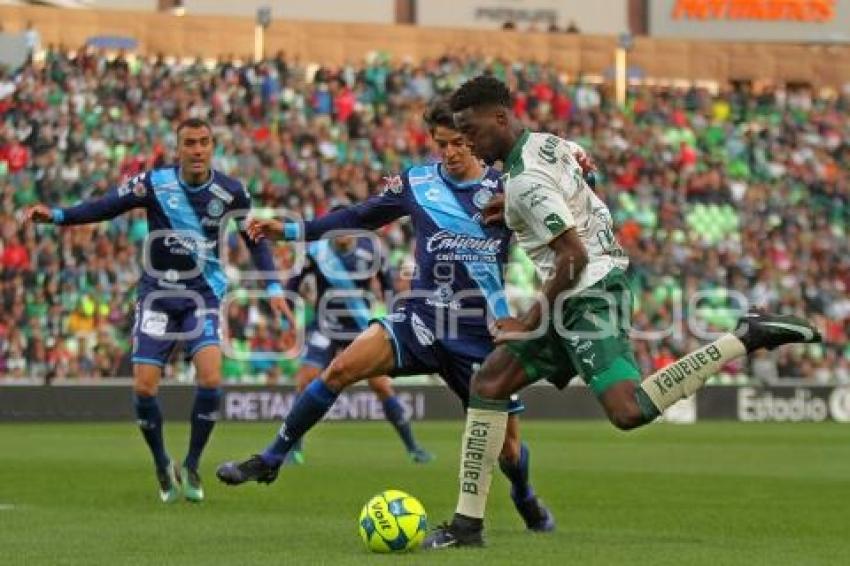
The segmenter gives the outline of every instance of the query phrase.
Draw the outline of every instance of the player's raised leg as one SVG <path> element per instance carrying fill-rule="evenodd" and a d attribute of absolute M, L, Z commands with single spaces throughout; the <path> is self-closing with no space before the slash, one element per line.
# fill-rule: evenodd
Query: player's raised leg
<path fill-rule="evenodd" d="M 155 466 L 157 479 L 160 487 L 160 499 L 165 503 L 172 503 L 180 499 L 180 480 L 178 471 L 168 455 L 165 446 L 163 436 L 163 418 L 157 397 L 158 387 L 162 372 L 162 366 L 152 359 L 149 363 L 134 363 L 133 371 L 134 408 L 139 428 L 152 454 Z"/>
<path fill-rule="evenodd" d="M 226 462 L 217 469 L 217 476 L 223 482 L 233 486 L 249 481 L 269 483 L 275 480 L 280 466 L 288 453 L 299 439 L 323 417 L 332 406 L 343 389 L 361 380 L 390 373 L 394 367 L 394 354 L 387 331 L 379 324 L 373 324 L 340 353 L 322 373 L 321 378 L 310 383 L 291 409 L 273 442 L 260 454 L 241 462 Z"/>
<path fill-rule="evenodd" d="M 821 337 L 817 328 L 805 320 L 794 316 L 765 314 L 753 312 L 740 319 L 734 333 L 730 333 L 699 349 L 684 356 L 672 364 L 642 380 L 619 380 L 601 394 L 599 398 L 611 422 L 621 430 L 629 430 L 651 422 L 673 404 L 691 395 L 703 386 L 708 378 L 717 374 L 725 364 L 761 348 L 772 349 L 784 344 L 820 342 Z"/>
<path fill-rule="evenodd" d="M 206 445 L 219 418 L 221 399 L 221 350 L 217 344 L 208 344 L 198 347 L 192 358 L 196 369 L 197 386 L 190 421 L 190 439 L 188 452 L 183 462 L 181 477 L 184 495 L 188 501 L 199 502 L 203 500 L 204 494 L 199 471 L 200 458 Z"/>
<path fill-rule="evenodd" d="M 399 435 L 413 463 L 427 463 L 433 460 L 433 455 L 417 444 L 412 431 L 412 427 L 409 420 L 405 414 L 404 408 L 398 399 L 392 386 L 392 379 L 388 376 L 384 375 L 368 379 L 369 388 L 377 395 L 382 404 L 386 419 L 395 429 Z"/>

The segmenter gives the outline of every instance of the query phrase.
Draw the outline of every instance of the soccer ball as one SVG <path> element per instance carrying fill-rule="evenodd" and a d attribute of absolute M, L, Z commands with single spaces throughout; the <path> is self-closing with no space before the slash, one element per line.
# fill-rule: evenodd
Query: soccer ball
<path fill-rule="evenodd" d="M 359 533 L 368 549 L 373 552 L 385 553 L 410 551 L 418 547 L 424 539 L 427 528 L 426 513 L 421 503 L 415 498 L 404 492 L 397 490 L 387 490 L 371 498 L 362 509 L 359 519 Z"/>

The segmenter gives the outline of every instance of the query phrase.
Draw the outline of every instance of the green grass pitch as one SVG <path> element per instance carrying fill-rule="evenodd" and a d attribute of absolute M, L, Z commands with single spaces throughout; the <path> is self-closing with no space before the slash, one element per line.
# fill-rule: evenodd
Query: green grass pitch
<path fill-rule="evenodd" d="M 454 506 L 461 423 L 416 423 L 416 434 L 439 458 L 432 464 L 417 467 L 406 459 L 396 435 L 386 423 L 321 424 L 307 439 L 307 465 L 283 470 L 275 485 L 228 488 L 217 483 L 212 470 L 223 459 L 245 456 L 262 448 L 276 431 L 276 424 L 220 424 L 201 466 L 208 500 L 202 504 L 161 505 L 146 449 L 133 424 L 0 424 L 0 563 L 7 566 L 21 564 L 202 564 L 487 564 L 634 564 L 707 565 L 846 564 L 850 555 L 850 428 L 836 424 L 771 425 L 701 424 L 690 426 L 657 425 L 632 433 L 619 433 L 606 423 L 526 422 L 524 432 L 532 450 L 532 482 L 558 518 L 558 531 L 549 535 L 526 534 L 507 497 L 507 482 L 498 474 L 490 498 L 486 548 L 397 556 L 368 555 L 357 535 L 356 517 L 369 497 L 385 488 L 405 489 L 425 503 L 431 525 L 448 518 Z M 167 423 L 166 433 L 172 454 L 182 454 L 187 441 L 187 424 Z"/>

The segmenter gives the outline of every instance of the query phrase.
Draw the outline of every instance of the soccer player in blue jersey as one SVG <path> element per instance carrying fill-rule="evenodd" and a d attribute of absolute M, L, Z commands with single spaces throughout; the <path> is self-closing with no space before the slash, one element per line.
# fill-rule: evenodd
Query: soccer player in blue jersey
<path fill-rule="evenodd" d="M 146 266 L 138 284 L 132 347 L 134 406 L 140 430 L 152 453 L 162 501 L 170 504 L 183 496 L 190 501 L 202 502 L 204 495 L 198 468 L 202 452 L 219 417 L 221 372 L 221 351 L 219 341 L 219 305 L 228 284 L 220 260 L 219 237 L 229 212 L 250 210 L 249 196 L 240 182 L 211 168 L 214 141 L 210 125 L 201 119 L 188 119 L 177 127 L 179 164 L 149 171 L 137 176 L 100 198 L 67 208 L 51 208 L 41 203 L 25 210 L 24 221 L 61 225 L 77 225 L 107 220 L 135 208 L 146 208 L 149 232 L 146 242 Z M 182 341 L 195 366 L 198 383 L 191 415 L 191 429 L 188 453 L 180 466 L 170 458 L 163 440 L 163 418 L 156 396 L 163 368 L 178 341 Z M 258 268 L 269 275 L 275 271 L 274 263 L 267 243 L 253 241 L 242 231 L 244 239 Z M 269 280 L 267 284 L 273 311 L 291 318 L 292 314 L 283 297 L 283 288 L 277 280 Z"/>
<path fill-rule="evenodd" d="M 315 322 L 306 331 L 306 349 L 295 377 L 296 389 L 300 396 L 309 384 L 320 376 L 321 370 L 328 366 L 334 357 L 346 348 L 358 334 L 367 329 L 370 318 L 370 308 L 366 298 L 377 275 L 383 294 L 393 293 L 394 286 L 389 266 L 371 238 L 343 235 L 330 240 L 319 240 L 308 245 L 304 266 L 287 281 L 286 288 L 293 294 L 298 292 L 305 278 L 312 275 L 316 280 L 316 298 L 322 298 Z M 417 444 L 403 406 L 396 397 L 390 376 L 383 375 L 369 378 L 368 385 L 381 401 L 386 418 L 397 431 L 412 461 L 416 463 L 426 463 L 432 460 L 432 455 Z M 305 462 L 300 440 L 288 454 L 287 462 L 299 464 Z M 331 209 L 332 213 L 346 208 L 339 205 Z"/>
<path fill-rule="evenodd" d="M 254 219 L 249 225 L 250 235 L 315 240 L 334 230 L 376 229 L 406 215 L 411 218 L 416 237 L 415 248 L 416 276 L 412 279 L 411 292 L 394 312 L 369 326 L 308 386 L 290 411 L 273 442 L 261 453 L 241 462 L 226 462 L 217 469 L 218 478 L 233 486 L 249 481 L 269 483 L 275 480 L 282 462 L 301 437 L 327 413 L 343 388 L 377 375 L 439 374 L 467 407 L 471 375 L 494 347 L 487 316 L 497 320 L 511 316 L 503 292 L 502 269 L 506 261 L 511 233 L 503 226 L 481 224 L 480 212 L 494 194 L 500 191 L 499 172 L 483 166 L 471 153 L 465 140 L 454 128 L 451 111 L 444 101 L 437 101 L 426 112 L 426 120 L 442 160 L 434 165 L 413 167 L 400 176 L 390 180 L 383 194 L 347 209 L 303 224 Z M 537 497 L 529 482 L 529 449 L 520 442 L 516 414 L 523 406 L 514 399 L 499 463 L 510 482 L 512 499 L 529 530 L 548 531 L 555 527 L 554 518 Z"/>

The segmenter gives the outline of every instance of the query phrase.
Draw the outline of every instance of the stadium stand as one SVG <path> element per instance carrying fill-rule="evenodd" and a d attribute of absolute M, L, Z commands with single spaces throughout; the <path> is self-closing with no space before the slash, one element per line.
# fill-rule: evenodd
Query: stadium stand
<path fill-rule="evenodd" d="M 672 329 L 662 340 L 637 340 L 637 355 L 645 373 L 654 370 L 695 346 L 696 336 L 675 320 L 694 309 L 708 329 L 728 328 L 734 317 L 729 289 L 747 290 L 750 302 L 777 311 L 806 315 L 826 329 L 824 346 L 791 348 L 755 358 L 750 367 L 726 367 L 727 375 L 758 378 L 795 377 L 818 383 L 850 383 L 850 142 L 850 92 L 741 87 L 709 91 L 701 88 L 633 87 L 625 110 L 616 108 L 607 89 L 578 79 L 569 82 L 547 65 L 452 55 L 398 64 L 379 54 L 361 63 L 329 67 L 308 66 L 280 55 L 257 64 L 242 65 L 232 60 L 176 62 L 128 57 L 108 58 L 88 49 L 71 55 L 48 50 L 44 66 L 28 64 L 14 73 L 0 70 L 0 381 L 29 377 L 89 379 L 130 375 L 127 340 L 140 245 L 147 229 L 139 211 L 98 226 L 63 229 L 42 227 L 20 230 L 14 211 L 36 201 L 69 204 L 94 195 L 150 166 L 168 161 L 174 145 L 173 125 L 181 119 L 195 115 L 212 120 L 218 143 L 214 166 L 245 181 L 256 206 L 292 208 L 308 218 L 324 213 L 336 200 L 361 200 L 382 190 L 384 177 L 431 158 L 421 114 L 425 101 L 484 71 L 506 79 L 517 94 L 514 110 L 534 129 L 548 130 L 578 142 L 589 150 L 599 168 L 598 190 L 615 215 L 621 239 L 631 257 L 637 307 L 633 326 L 639 331 Z M 257 300 L 245 298 L 226 312 L 234 348 L 240 352 L 279 350 L 293 338 L 277 330 Z M 285 379 L 293 372 L 292 362 L 254 362 L 229 359 L 224 366 L 227 381 Z M 399 272 L 408 254 L 409 228 L 402 223 L 382 232 Z M 528 264 L 518 257 L 508 276 L 513 288 L 530 289 L 534 276 Z M 233 265 L 248 265 L 250 256 L 235 236 L 228 252 Z M 281 248 L 278 259 L 284 266 L 290 254 Z M 688 303 L 697 290 L 705 300 Z"/>

